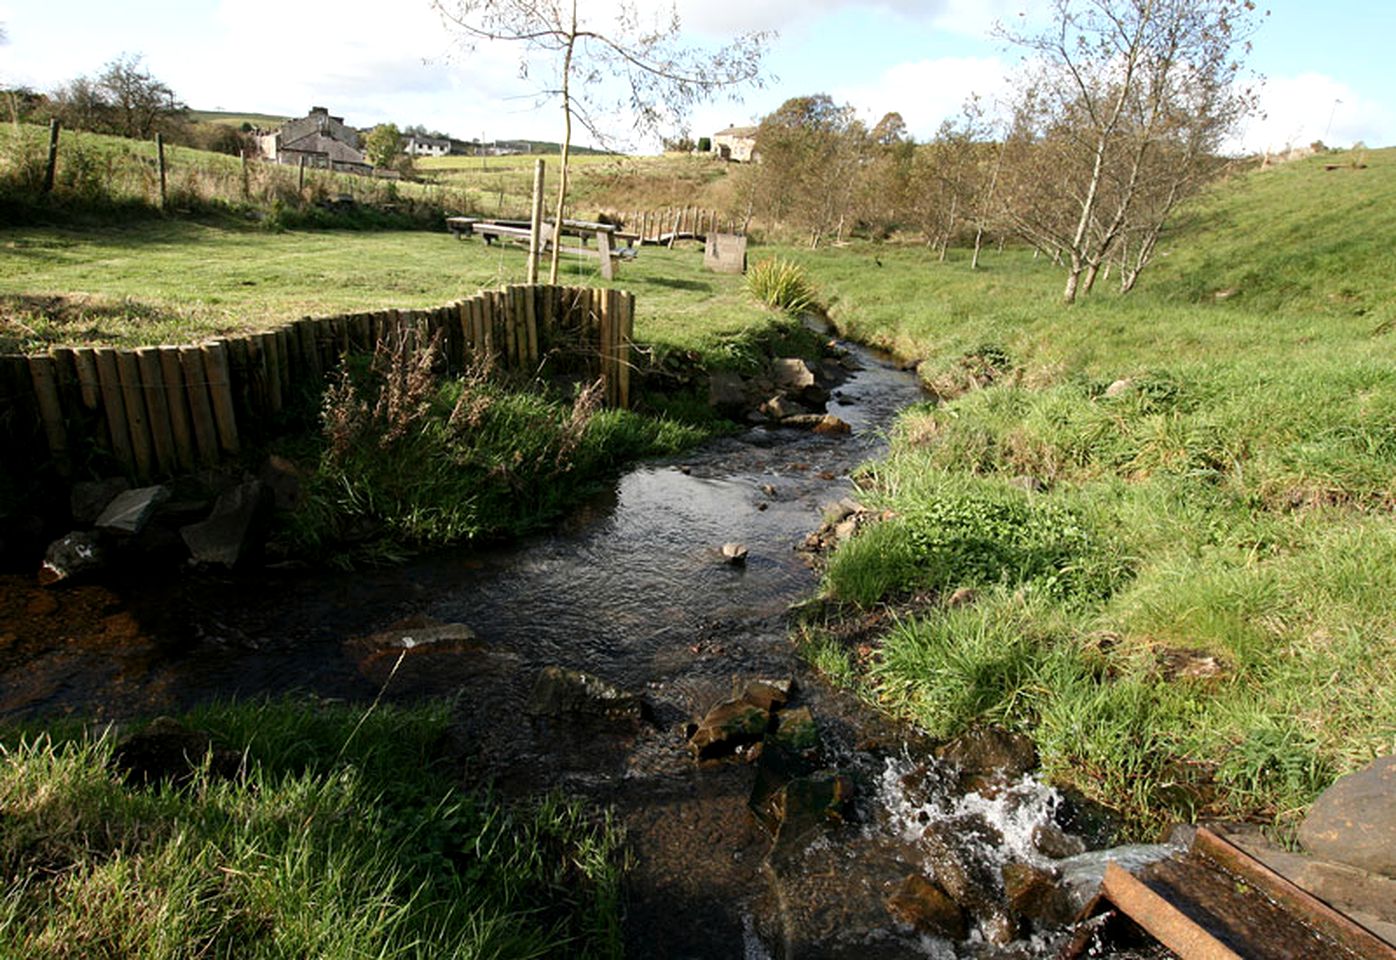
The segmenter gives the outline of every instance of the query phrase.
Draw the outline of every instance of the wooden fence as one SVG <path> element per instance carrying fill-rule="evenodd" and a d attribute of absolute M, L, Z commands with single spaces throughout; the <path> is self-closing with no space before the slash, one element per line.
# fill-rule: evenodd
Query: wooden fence
<path fill-rule="evenodd" d="M 499 367 L 531 376 L 572 371 L 602 379 L 607 405 L 629 407 L 634 296 L 620 290 L 518 285 L 487 291 L 437 309 L 392 310 L 322 318 L 305 318 L 268 331 L 189 345 L 132 349 L 63 347 L 41 354 L 0 356 L 0 438 L 7 458 L 41 459 L 46 453 L 61 476 L 69 476 L 82 451 L 106 452 L 138 482 L 210 465 L 239 452 L 246 437 L 265 435 L 265 425 L 276 420 L 297 389 L 318 387 L 348 352 L 372 351 L 384 340 L 410 333 L 421 344 L 436 338 L 449 370 L 459 371 L 478 358 L 488 357 Z"/>
<path fill-rule="evenodd" d="M 617 235 L 644 244 L 672 243 L 673 239 L 702 238 L 709 233 L 744 233 L 744 224 L 732 218 L 724 219 L 718 211 L 691 207 L 675 207 L 658 211 L 610 211 L 607 216 L 623 224 Z"/>

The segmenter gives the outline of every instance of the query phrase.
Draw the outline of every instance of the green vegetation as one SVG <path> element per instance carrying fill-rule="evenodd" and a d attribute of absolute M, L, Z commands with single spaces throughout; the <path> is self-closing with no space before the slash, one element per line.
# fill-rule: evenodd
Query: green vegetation
<path fill-rule="evenodd" d="M 747 290 L 757 302 L 773 309 L 796 315 L 817 307 L 817 301 L 804 270 L 796 264 L 777 258 L 768 258 L 757 263 L 748 270 L 746 277 Z"/>
<path fill-rule="evenodd" d="M 1072 308 L 1056 303 L 1057 270 L 1021 251 L 990 255 L 971 273 L 963 255 L 940 265 L 922 250 L 877 248 L 881 268 L 847 252 L 788 252 L 817 278 L 843 331 L 923 361 L 919 370 L 942 401 L 906 412 L 897 425 L 891 454 L 863 472 L 864 500 L 896 515 L 841 546 L 830 560 L 824 589 L 832 600 L 858 607 L 891 605 L 898 623 L 869 650 L 845 647 L 838 630 L 807 630 L 809 655 L 825 672 L 942 736 L 980 720 L 1003 723 L 1035 737 L 1049 777 L 1123 810 L 1143 835 L 1165 820 L 1211 814 L 1268 817 L 1286 828 L 1331 779 L 1396 746 L 1396 607 L 1396 371 L 1387 360 L 1396 326 L 1389 288 L 1396 246 L 1396 150 L 1356 157 L 1368 166 L 1324 170 L 1326 157 L 1235 178 L 1193 208 L 1142 287 L 1126 298 L 1104 291 Z"/>
<path fill-rule="evenodd" d="M 481 367 L 468 376 L 444 381 L 434 373 L 435 350 L 409 351 L 400 344 L 353 365 L 324 395 L 323 432 L 304 505 L 292 514 L 283 546 L 293 553 L 334 561 L 397 559 L 403 551 L 523 531 L 550 520 L 623 463 L 643 456 L 674 452 L 708 436 L 705 430 L 660 417 L 644 417 L 629 411 L 601 409 L 598 389 L 587 387 L 569 404 L 545 392 L 503 387 Z"/>
<path fill-rule="evenodd" d="M 0 832 L 0 871 L 8 882 L 0 903 L 0 955 L 37 958 L 84 956 L 139 957 L 518 957 L 619 955 L 619 837 L 607 819 L 554 797 L 512 806 L 485 792 L 467 793 L 452 785 L 456 772 L 439 747 L 450 716 L 445 703 L 402 709 L 381 706 L 367 716 L 347 708 L 277 702 L 205 707 L 188 724 L 243 752 L 244 775 L 224 780 L 206 765 L 183 785 L 130 786 L 113 766 L 114 737 L 5 734 L 0 744 L 0 805 L 5 811 L 5 829 Z"/>

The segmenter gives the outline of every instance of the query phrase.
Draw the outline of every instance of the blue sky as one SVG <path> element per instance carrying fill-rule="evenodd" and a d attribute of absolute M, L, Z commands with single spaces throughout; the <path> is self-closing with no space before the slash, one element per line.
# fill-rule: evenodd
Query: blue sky
<path fill-rule="evenodd" d="M 49 89 L 77 75 L 98 72 L 102 64 L 123 52 L 143 54 L 148 67 L 191 106 L 295 115 L 322 104 L 357 125 L 422 123 L 461 136 L 559 138 L 557 110 L 534 106 L 529 83 L 519 80 L 514 50 L 481 48 L 466 53 L 454 48 L 427 2 L 369 0 L 0 0 L 0 20 L 10 37 L 0 49 L 0 82 Z M 1041 14 L 1045 0 L 884 0 L 874 3 L 833 0 L 677 0 L 686 33 L 695 41 L 715 41 L 743 30 L 779 29 L 766 64 L 775 81 L 737 102 L 702 106 L 691 118 L 694 135 L 755 120 L 788 97 L 823 92 L 857 107 L 871 122 L 890 109 L 903 113 L 914 135 L 925 138 L 974 91 L 990 98 L 1009 92 L 1004 81 L 1019 55 L 991 35 L 994 22 Z M 1249 65 L 1265 80 L 1260 92 L 1266 116 L 1252 121 L 1241 141 L 1250 150 L 1277 149 L 1319 138 L 1343 147 L 1359 140 L 1372 146 L 1396 144 L 1396 58 L 1389 49 L 1396 32 L 1396 4 L 1390 0 L 1273 0 L 1253 42 Z M 612 7 L 603 0 L 581 0 L 593 16 L 606 16 Z"/>

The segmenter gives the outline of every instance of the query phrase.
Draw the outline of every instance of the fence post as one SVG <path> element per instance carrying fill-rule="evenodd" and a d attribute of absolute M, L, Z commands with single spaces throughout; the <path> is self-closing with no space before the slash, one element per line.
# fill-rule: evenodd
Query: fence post
<path fill-rule="evenodd" d="M 46 195 L 51 192 L 54 185 L 58 152 L 59 136 L 61 124 L 57 117 L 50 120 L 48 153 L 43 191 Z"/>
<path fill-rule="evenodd" d="M 298 185 L 298 192 L 303 192 L 305 185 L 305 170 L 306 166 L 305 157 L 303 154 L 299 157 L 298 168 L 299 166 Z"/>
<path fill-rule="evenodd" d="M 533 285 L 537 284 L 540 253 L 541 228 L 543 215 L 543 205 L 544 175 L 545 161 L 539 157 L 535 162 L 530 228 L 528 265 L 527 270 L 527 284 Z M 560 229 L 554 236 L 555 244 L 560 238 Z"/>
<path fill-rule="evenodd" d="M 163 133 L 157 132 L 156 137 L 157 162 L 158 166 L 160 190 L 160 208 L 164 210 L 167 200 L 167 176 L 163 137 Z"/>

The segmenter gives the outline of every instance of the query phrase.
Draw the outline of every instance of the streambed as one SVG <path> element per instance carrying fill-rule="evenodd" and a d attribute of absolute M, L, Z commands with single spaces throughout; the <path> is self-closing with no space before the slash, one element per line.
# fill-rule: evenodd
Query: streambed
<path fill-rule="evenodd" d="M 442 551 L 391 569 L 315 574 L 266 572 L 249 578 L 187 577 L 156 585 L 78 586 L 48 593 L 17 578 L 0 583 L 0 720 L 70 714 L 116 718 L 176 711 L 213 698 L 290 694 L 366 702 L 382 689 L 389 699 L 455 696 L 461 749 L 470 757 L 469 775 L 523 793 L 556 786 L 615 807 L 635 853 L 626 918 L 628 954 L 637 957 L 1048 956 L 1057 946 L 1051 938 L 1019 938 L 1005 947 L 991 946 L 992 930 L 973 929 L 959 947 L 892 922 L 886 898 L 907 875 L 930 868 L 920 834 L 931 819 L 964 816 L 967 798 L 906 786 L 927 752 L 918 738 L 825 686 L 800 662 L 788 638 L 787 610 L 816 589 L 816 578 L 794 548 L 820 523 L 820 506 L 850 494 L 849 471 L 886 448 L 883 433 L 899 410 L 922 398 L 915 376 L 856 346 L 844 345 L 860 368 L 835 392 L 828 408 L 853 428 L 845 437 L 761 426 L 711 443 L 679 460 L 634 468 L 552 531 L 499 548 Z M 848 821 L 773 858 L 770 837 L 748 811 L 753 767 L 739 763 L 695 764 L 685 739 L 685 725 L 731 693 L 735 679 L 793 677 L 797 703 L 811 709 L 828 762 L 858 785 Z M 644 697 L 653 719 L 621 734 L 529 716 L 528 696 L 543 667 L 579 669 Z M 1024 837 L 1057 814 L 1057 796 L 1027 779 L 975 813 L 994 822 L 1001 839 L 982 850 L 987 870 L 1007 856 L 1034 857 Z M 405 646 L 399 639 L 436 623 L 465 625 L 445 642 Z M 750 551 L 743 566 L 724 564 L 719 548 L 733 540 Z"/>

